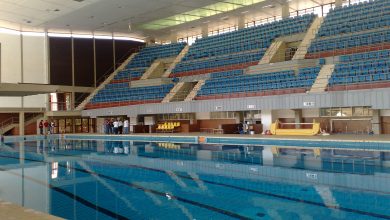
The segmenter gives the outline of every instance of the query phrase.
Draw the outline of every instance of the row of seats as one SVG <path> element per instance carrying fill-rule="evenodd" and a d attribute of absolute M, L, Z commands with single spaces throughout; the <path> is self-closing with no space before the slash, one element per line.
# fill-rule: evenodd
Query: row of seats
<path fill-rule="evenodd" d="M 142 67 L 148 67 L 157 59 L 177 56 L 184 48 L 187 45 L 184 43 L 174 43 L 174 44 L 150 46 L 145 48 L 140 51 L 126 67 L 126 69 Z"/>
<path fill-rule="evenodd" d="M 241 69 L 237 70 L 235 70 L 219 72 L 214 72 L 210 74 L 210 78 L 223 78 L 227 77 L 238 76 L 243 75 L 244 71 Z"/>
<path fill-rule="evenodd" d="M 116 76 L 115 74 L 114 80 L 130 79 L 139 78 L 144 74 L 147 69 L 147 67 L 140 67 L 142 68 L 137 68 L 127 69 L 120 71 Z"/>
<path fill-rule="evenodd" d="M 269 47 L 273 39 L 277 37 L 289 35 L 306 31 L 314 18 L 314 15 L 306 15 L 285 19 L 271 23 L 240 30 L 216 36 L 198 39 L 195 44 L 191 46 L 190 50 L 182 60 L 184 61 L 219 55 L 227 54 Z"/>
<path fill-rule="evenodd" d="M 378 0 L 367 3 L 354 5 L 347 7 L 341 7 L 330 10 L 328 14 L 325 18 L 323 23 L 318 33 L 318 37 L 330 36 L 348 33 L 361 31 L 385 27 L 390 25 L 390 2 L 388 1 Z"/>
<path fill-rule="evenodd" d="M 268 90 L 284 89 L 293 88 L 310 88 L 314 82 L 320 70 L 320 67 L 309 67 L 307 68 L 300 69 L 299 74 L 297 74 L 292 70 L 277 72 L 258 74 L 239 76 L 235 76 L 227 78 L 222 78 L 210 79 L 206 81 L 204 85 L 198 93 L 198 97 L 219 94 L 229 93 L 252 92 Z"/>
<path fill-rule="evenodd" d="M 167 85 L 153 86 L 135 88 L 125 87 L 113 89 L 107 89 L 99 91 L 97 95 L 95 95 L 91 101 L 92 104 L 96 103 L 107 102 L 129 101 L 146 100 L 159 100 L 163 99 L 166 95 L 173 88 L 173 84 L 165 84 Z"/>
<path fill-rule="evenodd" d="M 336 65 L 332 75 L 329 81 L 329 86 L 344 85 L 367 83 L 375 83 L 390 80 L 390 67 L 389 50 L 385 50 L 383 51 L 377 51 L 368 53 L 364 53 L 356 54 L 345 56 L 341 56 L 340 59 L 342 62 Z"/>
<path fill-rule="evenodd" d="M 390 50 L 379 50 L 381 51 L 376 51 L 370 52 L 353 54 L 349 55 L 344 55 L 339 57 L 339 61 L 342 62 L 347 62 L 363 60 L 367 60 L 382 59 L 390 57 Z"/>
<path fill-rule="evenodd" d="M 243 63 L 251 62 L 255 61 L 259 61 L 264 54 L 265 53 L 264 49 L 259 51 L 251 51 L 244 53 L 230 54 L 228 55 L 212 57 L 207 59 L 201 59 L 178 63 L 173 71 L 173 74 L 183 72 L 195 70 L 211 68 L 225 66 L 233 65 Z"/>
<path fill-rule="evenodd" d="M 313 53 L 325 51 L 329 51 L 348 48 L 361 46 L 365 46 L 373 44 L 377 44 L 386 43 L 390 41 L 390 29 L 387 29 L 379 31 L 357 34 L 355 35 L 349 35 L 330 38 L 325 39 L 317 38 L 313 41 L 308 51 L 309 53 Z"/>

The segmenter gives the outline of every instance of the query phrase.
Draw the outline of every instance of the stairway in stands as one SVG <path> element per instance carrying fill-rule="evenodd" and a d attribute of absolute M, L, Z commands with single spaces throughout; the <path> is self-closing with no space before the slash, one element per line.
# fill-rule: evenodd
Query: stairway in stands
<path fill-rule="evenodd" d="M 310 93 L 323 92 L 325 91 L 328 85 L 330 79 L 334 70 L 335 66 L 334 64 L 327 64 L 322 67 L 312 87 L 310 91 Z"/>
<path fill-rule="evenodd" d="M 189 45 L 186 45 L 183 49 L 175 59 L 168 69 L 166 70 L 162 76 L 163 77 L 167 78 L 168 77 L 169 77 L 173 70 L 174 70 L 176 66 L 183 58 L 188 52 L 190 47 Z"/>
<path fill-rule="evenodd" d="M 173 102 L 185 101 L 185 100 L 192 91 L 197 84 L 196 82 L 180 82 L 176 84 L 163 100 L 162 103 Z"/>
<path fill-rule="evenodd" d="M 284 44 L 285 43 L 281 40 L 275 39 L 270 46 L 266 51 L 264 55 L 260 61 L 259 64 L 267 64 L 271 63 L 277 54 L 279 54 L 278 52 L 282 47 Z"/>
<path fill-rule="evenodd" d="M 309 47 L 310 47 L 311 43 L 316 36 L 324 20 L 324 18 L 320 17 L 316 17 L 307 32 L 299 46 L 292 60 L 297 60 L 304 59 Z"/>
<path fill-rule="evenodd" d="M 199 80 L 193 88 L 192 90 L 185 99 L 184 101 L 190 101 L 194 100 L 194 99 L 196 96 L 198 92 L 205 83 L 206 80 L 204 78 L 203 80 Z"/>
<path fill-rule="evenodd" d="M 85 107 L 96 94 L 114 79 L 114 78 L 118 73 L 126 68 L 126 65 L 139 53 L 134 53 L 124 62 L 112 73 L 110 75 L 106 80 L 102 83 L 82 102 L 75 108 L 76 111 L 80 111 L 84 109 Z"/>

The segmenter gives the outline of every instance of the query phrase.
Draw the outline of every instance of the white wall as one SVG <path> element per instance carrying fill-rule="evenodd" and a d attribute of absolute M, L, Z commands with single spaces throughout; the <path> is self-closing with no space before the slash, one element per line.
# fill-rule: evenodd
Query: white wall
<path fill-rule="evenodd" d="M 0 83 L 48 83 L 48 66 L 46 40 L 46 36 L 32 36 L 13 33 L 0 33 L 1 55 L 1 68 Z M 19 97 L 0 97 L 0 108 L 9 107 L 13 108 L 28 107 L 35 107 L 39 108 L 46 107 L 46 103 L 47 95 L 36 95 L 32 96 L 27 96 L 23 99 Z"/>

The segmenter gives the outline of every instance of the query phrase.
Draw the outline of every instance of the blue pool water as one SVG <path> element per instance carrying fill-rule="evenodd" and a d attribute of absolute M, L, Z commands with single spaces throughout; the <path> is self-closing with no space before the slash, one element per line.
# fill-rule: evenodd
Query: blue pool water
<path fill-rule="evenodd" d="M 322 149 L 316 148 L 298 148 L 244 145 L 210 145 L 138 142 L 132 141 L 52 140 L 41 140 L 1 144 L 0 149 L 0 198 L 30 208 L 49 213 L 67 219 L 237 219 L 390 219 L 390 150 L 367 150 L 335 148 Z"/>

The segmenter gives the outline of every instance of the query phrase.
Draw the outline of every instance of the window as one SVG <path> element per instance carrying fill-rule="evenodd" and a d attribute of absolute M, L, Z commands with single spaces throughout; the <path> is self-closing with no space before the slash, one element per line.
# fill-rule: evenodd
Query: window
<path fill-rule="evenodd" d="M 372 109 L 368 107 L 344 107 L 340 108 L 324 108 L 320 110 L 320 116 L 323 117 L 361 117 L 366 116 L 364 117 L 371 116 L 372 116 Z"/>

